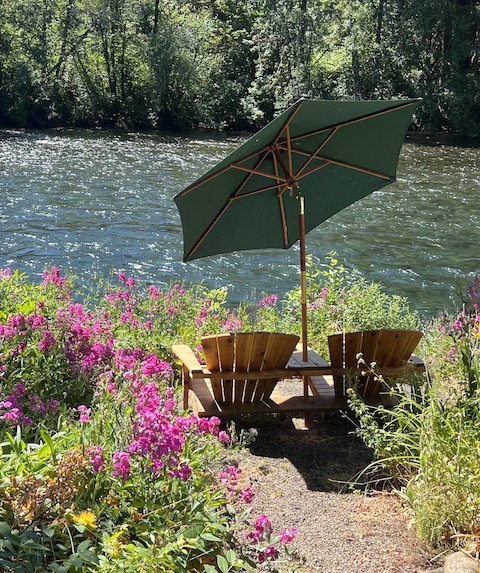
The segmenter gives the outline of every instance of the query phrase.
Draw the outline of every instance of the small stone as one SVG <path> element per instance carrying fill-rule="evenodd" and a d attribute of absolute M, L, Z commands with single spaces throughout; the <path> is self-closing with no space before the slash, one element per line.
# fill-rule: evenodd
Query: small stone
<path fill-rule="evenodd" d="M 444 573 L 476 573 L 479 571 L 478 567 L 479 563 L 477 559 L 475 559 L 460 551 L 452 554 L 446 557 L 444 567 Z"/>

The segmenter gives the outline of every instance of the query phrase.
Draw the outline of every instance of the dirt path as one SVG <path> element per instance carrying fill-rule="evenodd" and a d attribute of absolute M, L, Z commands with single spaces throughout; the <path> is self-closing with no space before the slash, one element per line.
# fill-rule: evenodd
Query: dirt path
<path fill-rule="evenodd" d="M 442 564 L 422 548 L 409 524 L 411 516 L 394 494 L 383 492 L 368 495 L 359 491 L 353 491 L 344 484 L 371 462 L 371 454 L 353 432 L 353 424 L 338 415 L 329 415 L 307 430 L 300 419 L 265 418 L 236 421 L 236 430 L 256 428 L 258 435 L 249 447 L 250 453 L 241 457 L 242 474 L 252 480 L 256 494 L 252 518 L 264 513 L 271 519 L 275 532 L 291 526 L 298 529 L 297 537 L 289 547 L 299 556 L 295 568 L 289 565 L 283 571 L 300 571 L 306 573 L 421 573 Z"/>

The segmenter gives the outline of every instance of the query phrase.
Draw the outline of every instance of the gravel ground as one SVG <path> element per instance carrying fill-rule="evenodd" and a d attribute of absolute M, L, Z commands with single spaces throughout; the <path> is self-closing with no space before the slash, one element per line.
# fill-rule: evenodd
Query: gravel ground
<path fill-rule="evenodd" d="M 337 414 L 324 417 L 306 429 L 301 419 L 268 417 L 235 420 L 237 434 L 242 429 L 256 428 L 258 435 L 249 448 L 249 453 L 240 455 L 239 461 L 243 478 L 252 481 L 256 493 L 251 522 L 260 514 L 265 514 L 270 518 L 275 532 L 290 527 L 298 528 L 298 533 L 289 550 L 296 555 L 296 562 L 285 565 L 281 570 L 308 573 L 420 573 L 439 567 L 442 563 L 420 546 L 411 527 L 411 516 L 406 508 L 402 506 L 397 496 L 387 491 L 371 493 L 351 490 L 345 483 L 368 465 L 372 458 L 370 452 L 354 434 L 352 423 Z"/>

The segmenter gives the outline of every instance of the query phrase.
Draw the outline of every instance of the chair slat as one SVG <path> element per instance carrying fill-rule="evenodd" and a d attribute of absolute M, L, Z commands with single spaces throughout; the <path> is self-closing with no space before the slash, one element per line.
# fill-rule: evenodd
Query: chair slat
<path fill-rule="evenodd" d="M 344 338 L 342 333 L 329 336 L 328 341 L 331 366 L 338 368 L 344 368 Z M 333 375 L 335 396 L 345 396 L 344 379 L 344 375 Z"/>
<path fill-rule="evenodd" d="M 217 336 L 209 336 L 201 339 L 201 342 L 207 368 L 211 371 L 218 371 L 220 368 L 220 364 L 217 341 Z M 212 380 L 212 390 L 214 394 L 214 397 L 217 402 L 223 402 L 223 394 L 221 380 Z"/>
<path fill-rule="evenodd" d="M 223 371 L 232 371 L 234 364 L 234 350 L 235 352 L 234 343 L 234 336 L 230 334 L 226 334 L 217 336 L 218 353 L 220 362 L 220 369 Z M 232 403 L 233 399 L 233 381 L 222 379 L 221 382 L 223 393 L 223 401 L 226 403 Z"/>
<path fill-rule="evenodd" d="M 363 358 L 368 366 L 374 361 L 377 360 L 377 353 L 381 342 L 381 340 L 384 331 L 377 330 L 355 333 L 360 343 L 358 351 L 362 353 Z M 373 376 L 367 376 L 363 377 L 360 377 L 360 385 L 363 386 L 363 394 L 364 398 L 369 398 L 375 395 L 377 395 L 380 389 L 380 381 Z M 355 357 L 346 358 L 346 363 L 350 366 L 355 367 L 358 363 L 358 359 Z"/>
<path fill-rule="evenodd" d="M 254 339 L 251 356 L 250 357 L 249 370 L 263 370 L 264 357 L 270 340 L 270 333 L 266 332 L 253 332 Z M 261 387 L 257 393 L 257 385 L 259 384 L 263 386 L 264 381 L 254 380 L 248 380 L 246 384 L 244 399 L 245 402 L 258 401 L 262 389 Z"/>
<path fill-rule="evenodd" d="M 272 370 L 284 368 L 292 355 L 298 340 L 298 336 L 281 333 L 271 333 L 270 340 L 264 359 L 263 370 Z M 263 393 L 259 399 L 268 399 L 271 395 L 279 379 L 275 378 L 264 380 L 263 389 Z"/>
<path fill-rule="evenodd" d="M 239 371 L 248 371 L 249 367 L 254 339 L 253 333 L 241 333 L 236 335 L 235 369 Z M 246 384 L 246 380 L 240 379 L 234 381 L 234 400 L 236 403 L 240 403 L 244 402 L 244 396 Z"/>

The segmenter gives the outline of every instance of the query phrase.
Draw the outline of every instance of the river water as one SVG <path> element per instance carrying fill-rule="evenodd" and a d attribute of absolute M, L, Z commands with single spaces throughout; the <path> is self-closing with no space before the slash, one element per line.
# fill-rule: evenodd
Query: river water
<path fill-rule="evenodd" d="M 27 271 L 32 282 L 40 282 L 42 271 L 53 264 L 75 275 L 83 285 L 94 276 L 107 277 L 122 271 L 140 282 L 162 286 L 172 281 L 203 282 L 209 287 L 228 287 L 230 304 L 258 298 L 261 294 L 284 293 L 298 284 L 298 249 L 243 252 L 182 263 L 182 223 L 172 197 L 243 142 L 244 136 L 206 132 L 173 134 L 66 130 L 40 131 L 0 131 L 0 266 Z M 336 251 L 340 261 L 361 271 L 367 279 L 381 282 L 389 293 L 407 296 L 413 308 L 425 316 L 433 316 L 453 306 L 457 284 L 466 285 L 479 272 L 480 174 L 480 148 L 417 143 L 406 142 L 401 150 L 397 182 L 351 205 L 307 235 L 307 251 L 321 263 L 329 252 Z"/>

